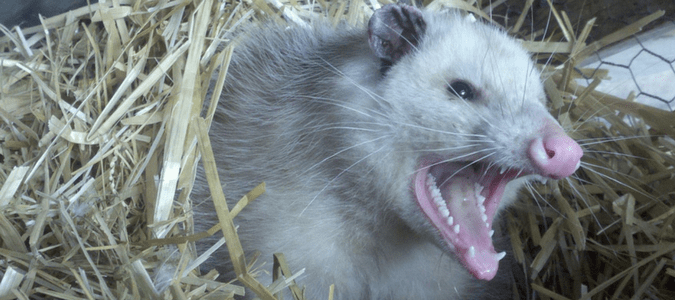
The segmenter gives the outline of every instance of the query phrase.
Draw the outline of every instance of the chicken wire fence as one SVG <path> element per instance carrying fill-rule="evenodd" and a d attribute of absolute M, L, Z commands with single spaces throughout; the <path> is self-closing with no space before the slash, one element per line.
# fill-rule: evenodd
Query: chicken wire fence
<path fill-rule="evenodd" d="M 668 21 L 657 28 L 643 34 L 635 35 L 619 44 L 608 49 L 597 52 L 582 65 L 586 68 L 595 70 L 590 74 L 579 71 L 585 82 L 589 84 L 599 70 L 608 70 L 608 79 L 603 81 L 596 89 L 621 98 L 628 98 L 632 92 L 636 101 L 672 112 L 675 108 L 675 19 L 671 17 Z"/>

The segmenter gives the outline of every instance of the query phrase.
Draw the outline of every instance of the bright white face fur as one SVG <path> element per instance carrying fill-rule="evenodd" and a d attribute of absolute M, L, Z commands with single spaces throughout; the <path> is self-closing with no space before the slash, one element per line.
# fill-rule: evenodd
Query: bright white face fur
<path fill-rule="evenodd" d="M 497 273 L 497 279 L 484 281 L 472 278 L 493 279 L 502 255 L 494 249 L 490 232 L 498 211 L 513 201 L 520 184 L 532 177 L 562 178 L 574 171 L 582 150 L 564 133 L 544 107 L 545 97 L 538 73 L 528 54 L 513 40 L 492 26 L 472 21 L 455 13 L 422 13 L 426 28 L 417 46 L 382 72 L 380 59 L 371 53 L 366 34 L 360 30 L 337 29 L 318 24 L 312 30 L 274 27 L 256 30 L 234 55 L 228 80 L 211 132 L 217 160 L 229 199 L 237 199 L 262 180 L 267 182 L 267 193 L 248 206 L 236 220 L 244 248 L 261 251 L 261 260 L 269 261 L 274 252 L 283 252 L 292 268 L 307 268 L 299 283 L 307 286 L 308 299 L 326 298 L 329 284 L 335 284 L 338 299 L 491 299 L 508 294 L 508 271 Z M 476 96 L 468 100 L 459 98 L 447 88 L 458 81 L 470 84 Z M 435 176 L 442 199 L 437 209 L 424 182 L 429 175 Z M 457 208 L 470 203 L 473 207 L 449 212 L 456 222 L 448 226 L 441 207 Z M 201 226 L 208 228 L 216 214 L 204 208 Z M 485 185 L 483 192 L 464 192 L 464 183 Z M 195 188 L 193 198 L 208 195 L 205 183 Z M 527 176 L 506 185 L 507 180 Z M 476 221 L 484 214 L 487 221 Z"/>
<path fill-rule="evenodd" d="M 497 29 L 453 14 L 449 16 L 429 14 L 426 19 L 435 26 L 428 26 L 426 38 L 417 55 L 405 57 L 391 71 L 391 79 L 384 90 L 384 97 L 396 105 L 401 118 L 407 118 L 413 124 L 438 130 L 434 132 L 409 129 L 407 138 L 418 141 L 421 150 L 429 149 L 430 142 L 438 141 L 437 148 L 480 144 L 480 146 L 460 151 L 467 153 L 481 148 L 496 148 L 497 153 L 491 159 L 503 166 L 518 168 L 529 168 L 529 159 L 525 156 L 528 141 L 538 134 L 536 128 L 541 128 L 545 119 L 552 120 L 544 105 L 545 99 L 539 73 L 526 52 L 513 40 Z M 448 95 L 447 83 L 458 78 L 472 84 L 480 95 L 476 100 L 470 102 Z M 450 140 L 445 132 L 457 133 Z M 447 154 L 457 156 L 457 150 L 450 150 Z M 477 142 L 476 134 L 487 136 Z M 483 152 L 474 156 L 478 158 L 491 152 Z"/>
<path fill-rule="evenodd" d="M 410 155 L 411 159 L 418 159 L 432 149 L 434 153 L 448 158 L 459 157 L 459 161 L 472 161 L 480 159 L 506 168 L 523 169 L 529 173 L 537 173 L 527 157 L 528 142 L 541 133 L 540 129 L 548 122 L 554 122 L 544 104 L 546 99 L 540 79 L 540 74 L 527 54 L 514 40 L 495 28 L 481 23 L 475 23 L 458 15 L 440 15 L 430 14 L 426 17 L 430 24 L 427 31 L 429 43 L 424 43 L 420 46 L 418 55 L 406 57 L 391 69 L 390 78 L 383 90 L 383 96 L 392 106 L 397 120 L 401 120 L 398 135 L 418 157 Z M 480 94 L 479 99 L 470 102 L 448 95 L 447 83 L 456 79 L 461 79 L 470 82 Z"/>

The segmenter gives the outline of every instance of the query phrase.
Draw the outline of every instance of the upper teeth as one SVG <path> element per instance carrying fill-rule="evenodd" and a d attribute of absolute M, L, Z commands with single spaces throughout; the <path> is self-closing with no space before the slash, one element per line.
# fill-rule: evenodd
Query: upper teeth
<path fill-rule="evenodd" d="M 441 192 L 437 186 L 435 178 L 432 174 L 427 174 L 427 179 L 426 184 L 433 201 L 436 206 L 439 213 L 443 218 L 446 218 L 446 223 L 451 227 L 455 234 L 459 234 L 460 230 L 460 225 L 454 223 L 454 219 L 449 210 L 446 201 L 442 197 Z M 484 187 L 478 183 L 474 183 L 474 192 L 476 200 L 476 204 L 480 212 L 480 216 L 486 227 L 489 228 L 488 217 L 486 214 L 486 208 L 484 204 L 486 198 L 480 194 L 483 191 Z M 462 202 L 468 201 L 468 198 L 463 198 Z"/>
<path fill-rule="evenodd" d="M 475 192 L 476 194 L 480 194 L 484 188 L 484 187 L 476 182 L 475 184 L 474 182 L 474 186 Z"/>
<path fill-rule="evenodd" d="M 450 215 L 450 213 L 448 209 L 446 208 L 448 207 L 439 207 L 439 211 L 444 218 L 448 218 Z"/>
<path fill-rule="evenodd" d="M 455 224 L 454 219 L 449 210 L 448 205 L 442 197 L 441 192 L 437 186 L 435 178 L 431 174 L 427 174 L 427 180 L 426 184 L 433 201 L 442 217 L 447 219 L 446 220 L 447 225 L 450 226 L 455 234 L 459 234 L 460 230 L 460 224 Z M 483 191 L 484 187 L 477 183 L 474 183 L 474 191 L 476 200 L 476 204 L 481 214 L 481 218 L 487 228 L 490 228 L 490 224 L 487 221 L 488 217 L 486 214 L 486 208 L 484 204 L 486 198 L 480 194 Z M 504 258 L 506 254 L 504 251 L 493 255 L 492 258 L 497 261 L 498 261 Z M 476 253 L 476 249 L 472 244 L 468 249 L 468 253 L 469 257 L 475 257 Z M 491 239 L 494 233 L 494 230 L 489 230 L 488 233 Z M 503 174 L 506 170 L 506 168 L 502 167 L 499 174 Z M 462 201 L 468 201 L 468 198 L 463 198 Z"/>

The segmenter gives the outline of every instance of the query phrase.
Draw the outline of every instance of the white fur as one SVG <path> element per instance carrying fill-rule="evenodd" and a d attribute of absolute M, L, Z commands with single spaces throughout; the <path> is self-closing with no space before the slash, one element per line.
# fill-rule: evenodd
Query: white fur
<path fill-rule="evenodd" d="M 501 270 L 492 282 L 479 281 L 470 276 L 446 248 L 413 199 L 411 178 L 421 156 L 433 153 L 449 158 L 466 156 L 466 164 L 492 153 L 485 161 L 495 165 L 532 171 L 532 167 L 526 156 L 527 143 L 549 117 L 543 104 L 545 99 L 538 72 L 525 51 L 501 31 L 480 22 L 473 22 L 454 13 L 443 14 L 424 12 L 427 30 L 418 48 L 393 65 L 384 77 L 379 71 L 380 61 L 371 54 L 364 30 L 315 24 L 314 29 L 292 28 L 288 30 L 269 24 L 253 30 L 235 52 L 211 134 L 221 177 L 229 200 L 238 199 L 261 181 L 267 182 L 267 192 L 249 206 L 235 219 L 243 245 L 249 251 L 261 251 L 261 260 L 270 261 L 274 252 L 283 252 L 292 268 L 307 270 L 298 283 L 306 285 L 308 299 L 326 299 L 329 284 L 335 284 L 337 299 L 468 299 L 508 297 L 509 269 Z M 447 92 L 448 83 L 454 79 L 466 80 L 478 88 L 481 98 L 474 102 L 463 101 Z M 198 228 L 208 228 L 216 222 L 215 214 L 207 203 L 196 206 Z M 210 195 L 201 173 L 192 198 L 202 201 Z M 211 262 L 223 273 L 228 273 L 227 253 L 222 253 Z M 515 193 L 509 192 L 504 207 L 513 200 Z"/>

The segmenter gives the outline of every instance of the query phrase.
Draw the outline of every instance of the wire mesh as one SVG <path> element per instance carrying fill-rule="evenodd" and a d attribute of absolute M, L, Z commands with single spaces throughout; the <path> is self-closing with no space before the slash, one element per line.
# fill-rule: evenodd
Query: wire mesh
<path fill-rule="evenodd" d="M 627 98 L 632 92 L 636 101 L 662 109 L 672 111 L 675 107 L 675 21 L 670 20 L 653 31 L 642 35 L 637 35 L 622 43 L 605 51 L 595 52 L 593 59 L 585 67 L 595 70 L 589 75 L 584 75 L 583 71 L 579 73 L 588 84 L 600 69 L 608 70 L 608 80 L 604 80 L 596 89 L 621 98 Z"/>

